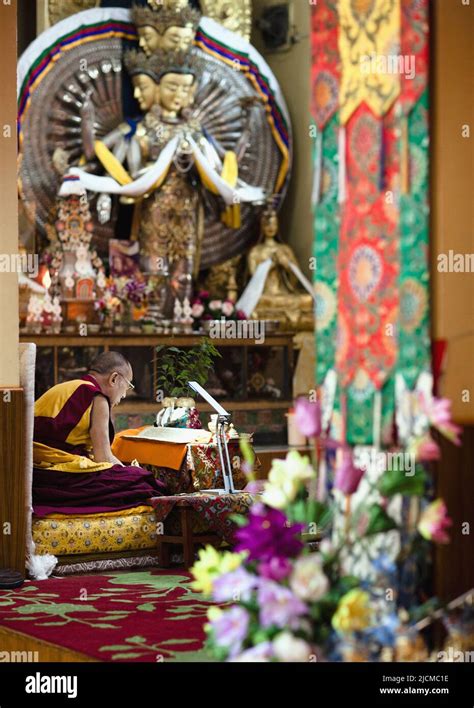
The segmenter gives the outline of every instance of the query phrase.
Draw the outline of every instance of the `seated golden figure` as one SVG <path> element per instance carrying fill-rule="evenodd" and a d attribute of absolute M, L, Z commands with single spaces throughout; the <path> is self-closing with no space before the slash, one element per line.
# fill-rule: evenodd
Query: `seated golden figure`
<path fill-rule="evenodd" d="M 282 329 L 296 331 L 314 329 L 313 300 L 312 296 L 304 291 L 290 267 L 290 262 L 298 266 L 296 258 L 290 246 L 276 241 L 279 228 L 278 216 L 274 209 L 269 209 L 263 213 L 261 221 L 261 241 L 250 250 L 248 257 L 248 263 L 250 274 L 254 274 L 259 264 L 270 258 L 273 263 L 268 273 L 262 295 L 252 316 L 257 319 L 278 320 Z"/>

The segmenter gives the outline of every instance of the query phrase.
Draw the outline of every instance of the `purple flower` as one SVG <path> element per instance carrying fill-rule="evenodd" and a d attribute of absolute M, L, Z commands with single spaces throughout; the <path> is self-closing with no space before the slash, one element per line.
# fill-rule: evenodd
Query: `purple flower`
<path fill-rule="evenodd" d="M 253 590 L 255 589 L 259 581 L 258 577 L 249 573 L 244 568 L 240 567 L 234 571 L 223 574 L 214 581 L 212 594 L 213 598 L 216 602 L 223 602 L 232 601 L 236 602 L 249 600 Z"/>
<path fill-rule="evenodd" d="M 259 564 L 258 569 L 260 576 L 278 582 L 289 576 L 292 569 L 292 565 L 288 559 L 279 557 L 274 557 L 269 560 L 263 562 Z"/>
<path fill-rule="evenodd" d="M 261 494 L 265 485 L 265 480 L 253 480 L 248 482 L 246 486 L 244 491 L 250 494 Z M 247 463 L 243 462 L 241 466 L 241 471 L 242 469 L 246 475 L 247 473 L 245 466 Z M 251 468 L 249 468 L 251 473 Z"/>
<path fill-rule="evenodd" d="M 235 657 L 232 661 L 237 662 L 268 662 L 274 655 L 272 642 L 268 641 L 265 641 L 247 650 Z"/>
<path fill-rule="evenodd" d="M 283 628 L 298 626 L 300 616 L 306 614 L 308 610 L 307 606 L 288 588 L 275 582 L 267 580 L 262 580 L 259 586 L 258 595 L 258 602 L 260 609 L 260 622 L 263 627 L 269 627 L 273 625 Z"/>
<path fill-rule="evenodd" d="M 357 491 L 360 482 L 364 474 L 364 469 L 356 468 L 352 459 L 352 454 L 348 451 L 344 451 L 342 461 L 336 470 L 335 474 L 334 487 L 342 492 L 346 495 L 351 495 Z"/>
<path fill-rule="evenodd" d="M 249 623 L 249 616 L 247 612 L 243 607 L 235 606 L 227 610 L 222 612 L 219 617 L 211 621 L 211 626 L 214 632 L 215 642 L 220 646 L 228 648 L 230 657 L 236 656 L 241 651 L 243 642 L 247 636 Z"/>
<path fill-rule="evenodd" d="M 307 437 L 310 438 L 318 437 L 321 433 L 321 408 L 319 402 L 312 402 L 305 398 L 302 397 L 295 400 L 295 416 L 296 424 L 301 433 Z"/>
<path fill-rule="evenodd" d="M 284 558 L 296 557 L 304 546 L 299 536 L 304 528 L 304 524 L 294 524 L 287 526 L 287 517 L 281 511 L 266 507 L 262 504 L 254 504 L 250 511 L 248 524 L 235 532 L 237 543 L 235 551 L 248 551 L 248 560 L 270 561 L 273 557 Z"/>

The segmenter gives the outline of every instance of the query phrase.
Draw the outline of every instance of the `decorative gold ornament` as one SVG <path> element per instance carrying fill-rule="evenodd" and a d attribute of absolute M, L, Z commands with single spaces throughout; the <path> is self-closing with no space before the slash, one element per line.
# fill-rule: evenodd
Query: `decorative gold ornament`
<path fill-rule="evenodd" d="M 48 21 L 50 25 L 52 25 L 72 15 L 82 11 L 100 6 L 100 0 L 48 0 L 47 11 Z"/>
<path fill-rule="evenodd" d="M 252 0 L 201 0 L 201 7 L 204 15 L 210 17 L 218 22 L 228 29 L 235 32 L 250 41 L 252 22 Z"/>
<path fill-rule="evenodd" d="M 182 9 L 188 6 L 188 0 L 147 0 L 148 4 L 151 8 L 155 10 L 159 10 L 164 8 L 168 9 L 170 8 L 177 11 Z"/>

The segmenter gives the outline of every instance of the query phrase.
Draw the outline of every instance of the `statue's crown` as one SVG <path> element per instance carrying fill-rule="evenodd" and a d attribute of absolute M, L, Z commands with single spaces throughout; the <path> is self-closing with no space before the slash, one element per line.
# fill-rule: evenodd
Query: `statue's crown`
<path fill-rule="evenodd" d="M 279 194 L 271 194 L 273 195 L 268 195 L 265 201 L 265 204 L 261 213 L 262 218 L 266 219 L 273 215 L 277 213 L 279 205 L 280 199 Z"/>
<path fill-rule="evenodd" d="M 163 35 L 168 28 L 176 26 L 179 27 L 191 27 L 195 33 L 200 21 L 201 16 L 200 12 L 190 7 L 178 7 L 174 8 L 163 5 L 163 6 L 156 5 L 157 9 L 155 10 L 147 6 L 140 6 L 136 5 L 132 7 L 132 18 L 134 23 L 137 27 L 150 26 L 157 30 L 160 35 Z"/>
<path fill-rule="evenodd" d="M 177 51 L 169 52 L 162 50 L 158 50 L 151 56 L 147 56 L 144 52 L 135 50 L 130 50 L 125 53 L 124 61 L 128 72 L 131 76 L 138 74 L 148 74 L 157 84 L 162 76 L 168 73 L 191 74 L 198 77 L 202 70 L 202 60 L 199 55 L 191 51 Z"/>

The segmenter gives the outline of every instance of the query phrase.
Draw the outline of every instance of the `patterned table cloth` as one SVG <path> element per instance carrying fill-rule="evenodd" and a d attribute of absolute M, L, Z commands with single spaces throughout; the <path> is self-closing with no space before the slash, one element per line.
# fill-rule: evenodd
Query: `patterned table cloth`
<path fill-rule="evenodd" d="M 233 494 L 213 495 L 200 492 L 193 494 L 179 495 L 163 497 L 155 497 L 151 499 L 151 503 L 154 508 L 157 522 L 164 522 L 173 509 L 185 506 L 190 507 L 199 519 L 206 531 L 214 533 L 227 543 L 232 543 L 236 524 L 229 518 L 233 514 L 239 514 L 246 515 L 252 505 L 257 499 L 257 495 L 244 492 L 240 492 Z"/>
<path fill-rule="evenodd" d="M 182 446 L 186 448 L 184 457 L 180 465 L 173 468 L 163 463 L 161 454 L 162 444 L 156 440 L 149 444 L 146 459 L 140 458 L 141 447 L 132 448 L 134 452 L 138 451 L 136 458 L 141 466 L 153 472 L 156 478 L 164 483 L 171 494 L 187 493 L 214 488 L 220 488 L 224 486 L 217 447 L 214 443 L 195 443 Z M 248 481 L 242 469 L 243 458 L 240 449 L 239 440 L 229 440 L 228 447 L 233 473 L 234 485 L 235 489 L 243 489 Z M 130 463 L 132 461 L 119 456 L 122 461 Z M 255 469 L 261 464 L 256 460 Z M 164 448 L 169 448 L 169 444 L 164 444 Z M 150 457 L 150 448 L 154 454 Z"/>

